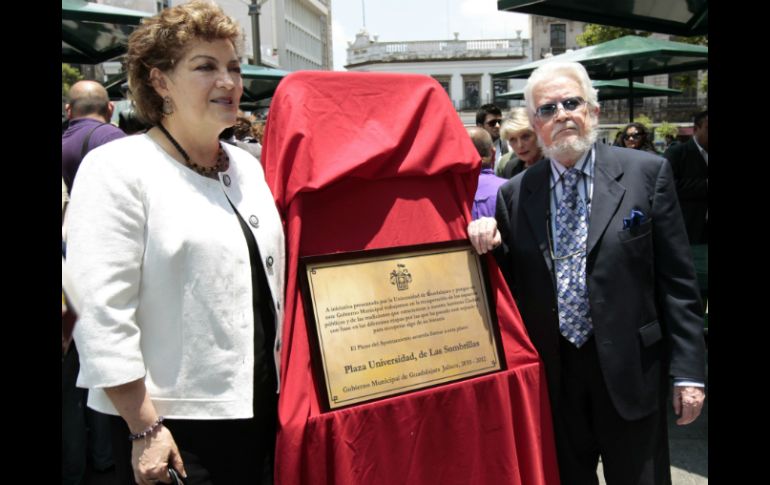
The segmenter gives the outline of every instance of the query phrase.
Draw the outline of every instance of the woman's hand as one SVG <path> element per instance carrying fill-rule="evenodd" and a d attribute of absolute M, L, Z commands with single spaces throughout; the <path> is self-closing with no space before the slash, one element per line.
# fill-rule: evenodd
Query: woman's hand
<path fill-rule="evenodd" d="M 171 483 L 172 479 L 169 474 L 169 467 L 173 468 L 183 477 L 187 477 L 179 450 L 169 430 L 161 422 L 148 393 L 143 378 L 118 386 L 105 388 L 105 392 L 127 424 L 132 435 L 141 433 L 142 437 L 132 440 L 132 466 L 135 481 L 141 485 L 148 485 L 156 483 Z"/>
<path fill-rule="evenodd" d="M 160 482 L 165 483 L 171 483 L 171 478 L 168 471 L 169 467 L 174 468 L 181 476 L 186 476 L 183 463 L 177 446 L 170 431 L 161 424 L 156 431 L 143 438 L 133 441 L 132 450 L 132 466 L 136 483 L 143 485 L 149 485 Z"/>

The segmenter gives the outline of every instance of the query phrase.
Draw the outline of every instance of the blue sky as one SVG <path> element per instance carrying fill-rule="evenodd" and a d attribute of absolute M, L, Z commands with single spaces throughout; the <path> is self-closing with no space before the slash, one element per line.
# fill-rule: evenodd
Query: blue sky
<path fill-rule="evenodd" d="M 529 37 L 528 15 L 497 11 L 497 0 L 363 0 L 365 12 L 366 30 L 372 35 L 378 35 L 381 42 L 417 40 L 453 39 L 453 32 L 459 32 L 461 39 L 515 38 L 517 30 L 522 30 L 522 37 Z M 332 0 L 332 18 L 334 70 L 344 70 L 342 66 L 346 63 L 346 52 L 347 42 L 352 42 L 357 32 L 363 27 L 362 0 Z"/>

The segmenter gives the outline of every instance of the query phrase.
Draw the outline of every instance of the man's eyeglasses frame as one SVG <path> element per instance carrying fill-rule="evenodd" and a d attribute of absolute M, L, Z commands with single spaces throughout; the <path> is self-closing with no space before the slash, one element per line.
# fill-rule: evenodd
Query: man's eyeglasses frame
<path fill-rule="evenodd" d="M 573 97 L 569 97 L 554 103 L 546 103 L 536 108 L 535 113 L 536 117 L 543 121 L 547 121 L 557 114 L 559 108 L 563 109 L 567 112 L 571 112 L 576 110 L 587 103 L 581 96 L 573 96 Z"/>

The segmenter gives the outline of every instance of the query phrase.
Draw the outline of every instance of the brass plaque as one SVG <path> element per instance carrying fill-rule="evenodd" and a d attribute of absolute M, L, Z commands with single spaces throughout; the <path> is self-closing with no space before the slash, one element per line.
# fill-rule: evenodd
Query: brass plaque
<path fill-rule="evenodd" d="M 303 259 L 305 303 L 316 367 L 320 369 L 319 386 L 325 390 L 328 410 L 502 370 L 499 336 L 494 312 L 490 312 L 489 296 L 481 260 L 469 244 L 456 242 L 398 250 L 370 251 Z"/>

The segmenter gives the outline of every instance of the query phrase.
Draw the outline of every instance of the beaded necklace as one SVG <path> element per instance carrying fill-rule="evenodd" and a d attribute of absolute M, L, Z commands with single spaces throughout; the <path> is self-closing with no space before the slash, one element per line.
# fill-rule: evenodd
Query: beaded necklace
<path fill-rule="evenodd" d="M 220 143 L 218 150 L 216 165 L 212 167 L 207 167 L 201 166 L 191 161 L 189 155 L 160 122 L 157 126 L 179 152 L 183 157 L 187 166 L 199 174 L 208 177 L 214 176 L 218 172 L 225 172 L 229 167 L 229 158 L 222 148 Z"/>

